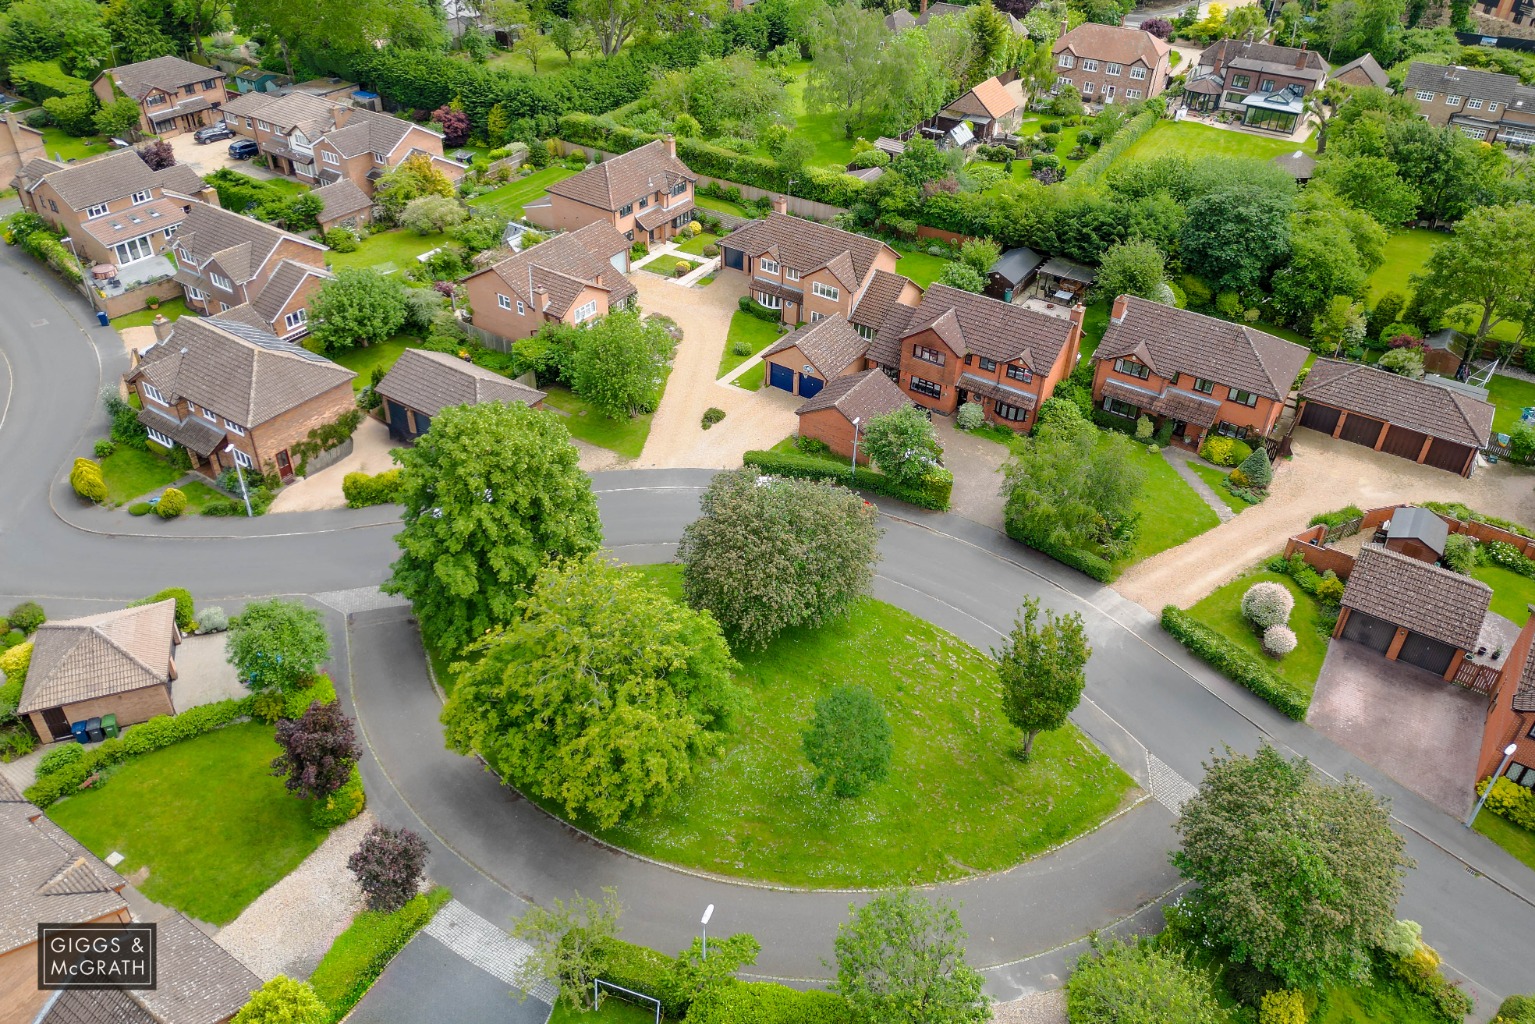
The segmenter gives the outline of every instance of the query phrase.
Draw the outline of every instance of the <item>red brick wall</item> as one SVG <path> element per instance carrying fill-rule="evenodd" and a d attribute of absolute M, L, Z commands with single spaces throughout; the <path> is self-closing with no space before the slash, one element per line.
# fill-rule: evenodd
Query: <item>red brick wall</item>
<path fill-rule="evenodd" d="M 1235 425 L 1247 427 L 1265 437 L 1272 429 L 1283 409 L 1283 403 L 1259 396 L 1255 406 L 1250 407 L 1231 401 L 1226 395 L 1228 386 L 1216 380 L 1216 393 L 1222 396 L 1217 422 L 1224 421 Z M 1095 403 L 1101 408 L 1103 400 L 1103 386 L 1106 380 L 1117 380 L 1127 385 L 1156 393 L 1172 385 L 1191 391 L 1195 378 L 1188 374 L 1180 374 L 1177 381 L 1171 381 L 1153 374 L 1145 380 L 1114 370 L 1114 359 L 1104 358 L 1097 361 L 1094 377 L 1093 394 Z"/>
<path fill-rule="evenodd" d="M 155 716 L 175 714 L 168 685 L 161 684 L 66 705 L 63 710 L 70 723 L 111 714 L 116 715 L 120 727 L 144 722 Z M 46 738 L 51 734 L 41 712 L 32 712 L 29 716 L 38 735 Z"/>
<path fill-rule="evenodd" d="M 848 459 L 852 456 L 854 429 L 850 421 L 836 408 L 828 408 L 799 416 L 799 432 L 801 436 L 818 439 L 826 443 L 832 452 Z M 869 460 L 861 446 L 857 456 L 860 464 L 867 464 Z"/>
<path fill-rule="evenodd" d="M 355 395 L 350 382 L 345 382 L 263 424 L 248 428 L 245 437 L 229 434 L 229 441 L 250 456 L 261 472 L 275 471 L 277 454 L 306 439 L 310 430 L 334 421 L 355 406 Z M 233 467 L 232 455 L 216 451 L 214 455 L 220 469 Z M 295 457 L 292 461 L 296 468 L 298 461 Z"/>
<path fill-rule="evenodd" d="M 1487 777 L 1498 768 L 1503 756 L 1502 750 L 1510 743 L 1517 745 L 1513 760 L 1527 766 L 1535 766 L 1535 739 L 1530 738 L 1529 733 L 1535 726 L 1535 713 L 1514 711 L 1511 703 L 1531 652 L 1532 641 L 1535 637 L 1535 615 L 1522 628 L 1505 662 L 1498 687 L 1490 704 L 1477 765 L 1477 780 Z"/>

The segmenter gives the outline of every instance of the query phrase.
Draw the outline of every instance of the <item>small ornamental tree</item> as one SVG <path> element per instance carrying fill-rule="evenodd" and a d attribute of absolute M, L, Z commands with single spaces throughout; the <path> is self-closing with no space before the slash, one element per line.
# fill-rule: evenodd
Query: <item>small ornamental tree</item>
<path fill-rule="evenodd" d="M 838 797 L 856 797 L 887 776 L 893 755 L 892 730 L 881 705 L 871 691 L 864 687 L 838 686 L 817 702 L 811 724 L 803 735 L 803 747 L 807 758 L 817 771 L 815 785 L 818 790 L 828 790 Z"/>
<path fill-rule="evenodd" d="M 1255 584 L 1245 592 L 1241 601 L 1241 613 L 1261 630 L 1287 623 L 1294 605 L 1294 597 L 1286 587 L 1276 582 L 1264 581 Z"/>
<path fill-rule="evenodd" d="M 140 146 L 137 150 L 139 156 L 150 169 L 157 171 L 176 165 L 176 159 L 174 151 L 169 141 L 162 139 L 157 139 Z"/>
<path fill-rule="evenodd" d="M 348 860 L 348 867 L 353 873 L 367 898 L 368 908 L 375 911 L 390 912 L 396 911 L 417 894 L 424 871 L 428 849 L 423 837 L 408 829 L 374 825 Z"/>
<path fill-rule="evenodd" d="M 239 677 L 253 693 L 272 691 L 287 693 L 309 681 L 330 657 L 330 645 L 320 612 L 295 601 L 273 599 L 249 604 L 240 615 L 231 620 L 226 642 L 226 658 L 235 668 Z"/>
<path fill-rule="evenodd" d="M 393 170 L 381 177 L 375 187 L 375 202 L 391 218 L 397 218 L 411 200 L 427 195 L 437 195 L 451 198 L 455 193 L 454 184 L 433 163 L 431 157 L 424 153 L 417 153 L 408 157 Z"/>
<path fill-rule="evenodd" d="M 326 282 L 312 301 L 310 315 L 311 335 L 327 353 L 336 353 L 386 340 L 398 332 L 406 320 L 407 308 L 404 292 L 398 280 L 364 269 L 341 269 L 334 279 Z"/>
<path fill-rule="evenodd" d="M 1259 490 L 1265 490 L 1272 481 L 1272 468 L 1265 449 L 1260 445 L 1237 467 L 1246 479 L 1248 485 Z"/>
<path fill-rule="evenodd" d="M 983 978 L 965 961 L 965 935 L 956 910 L 946 901 L 932 901 L 907 889 L 876 896 L 861 908 L 853 908 L 852 920 L 840 926 L 834 944 L 837 967 L 836 991 L 847 999 L 856 1024 L 981 1024 L 991 1019 L 990 1009 L 982 992 Z"/>
<path fill-rule="evenodd" d="M 937 283 L 968 292 L 979 294 L 984 292 L 987 282 L 987 277 L 967 264 L 958 262 L 951 262 L 944 265 L 937 279 Z"/>
<path fill-rule="evenodd" d="M 872 417 L 862 426 L 863 448 L 882 473 L 899 485 L 916 485 L 924 479 L 939 465 L 942 449 L 933 426 L 926 413 L 914 405 L 906 404 L 893 412 Z"/>
<path fill-rule="evenodd" d="M 32 601 L 24 601 L 13 607 L 5 617 L 11 628 L 20 631 L 25 634 L 31 634 L 46 621 L 46 615 L 41 605 Z"/>
<path fill-rule="evenodd" d="M 1292 652 L 1296 647 L 1298 642 L 1295 632 L 1287 626 L 1281 624 L 1268 627 L 1263 634 L 1263 646 L 1266 652 L 1275 657 L 1279 658 Z"/>
<path fill-rule="evenodd" d="M 281 719 L 276 726 L 275 739 L 284 752 L 271 762 L 272 775 L 286 776 L 285 788 L 305 798 L 319 799 L 334 793 L 347 783 L 361 751 L 356 739 L 353 724 L 336 703 L 321 703 L 317 701 L 312 703 L 299 719 Z"/>
<path fill-rule="evenodd" d="M 515 969 L 519 987 L 527 992 L 552 979 L 557 982 L 560 997 L 576 1008 L 588 1007 L 593 980 L 601 966 L 606 947 L 618 934 L 622 906 L 613 887 L 604 887 L 602 901 L 582 897 L 578 891 L 569 901 L 553 898 L 551 907 L 530 906 L 512 928 L 511 935 L 529 944 L 533 949 L 524 962 Z"/>
<path fill-rule="evenodd" d="M 1138 941 L 1130 945 L 1115 943 L 1100 946 L 1095 940 L 1092 951 L 1080 957 L 1067 984 L 1067 1015 L 1073 1024 L 1219 1024 L 1226 1019 L 1215 998 L 1208 976 L 1188 966 L 1177 954 L 1159 948 L 1154 942 Z"/>
<path fill-rule="evenodd" d="M 468 211 L 455 199 L 430 194 L 413 200 L 403 210 L 400 220 L 402 226 L 421 235 L 427 235 L 448 230 L 461 224 L 469 218 Z"/>
<path fill-rule="evenodd" d="M 76 494 L 87 500 L 98 503 L 105 502 L 109 496 L 99 464 L 84 458 L 77 458 L 70 474 L 70 483 Z"/>
<path fill-rule="evenodd" d="M 254 992 L 248 1002 L 233 1018 L 233 1024 L 327 1024 L 332 1019 L 330 1011 L 309 984 L 283 975 L 278 975 Z"/>
<path fill-rule="evenodd" d="M 1031 597 L 1024 600 L 1022 619 L 1016 621 L 1001 650 L 993 650 L 1001 683 L 1004 715 L 1025 734 L 1020 756 L 1026 759 L 1031 755 L 1033 743 L 1039 732 L 1061 728 L 1080 701 L 1085 685 L 1085 666 L 1093 651 L 1087 642 L 1082 617 L 1076 611 L 1060 617 L 1046 609 L 1042 622 L 1039 600 Z"/>
<path fill-rule="evenodd" d="M 450 105 L 444 105 L 431 112 L 431 120 L 442 126 L 444 147 L 461 147 L 467 141 L 470 131 L 470 119 L 467 113 Z"/>

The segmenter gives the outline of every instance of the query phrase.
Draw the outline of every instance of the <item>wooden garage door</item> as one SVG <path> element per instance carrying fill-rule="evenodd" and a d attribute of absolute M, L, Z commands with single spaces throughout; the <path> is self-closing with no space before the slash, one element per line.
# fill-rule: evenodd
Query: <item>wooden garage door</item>
<path fill-rule="evenodd" d="M 1340 436 L 1343 440 L 1373 448 L 1380 435 L 1383 422 L 1351 414 L 1345 420 Z"/>
<path fill-rule="evenodd" d="M 1427 465 L 1457 473 L 1463 474 L 1472 450 L 1468 447 L 1436 438 L 1432 443 L 1425 462 Z"/>
<path fill-rule="evenodd" d="M 1331 435 L 1336 426 L 1340 413 L 1337 409 L 1312 402 L 1307 402 L 1303 410 L 1300 422 L 1301 426 L 1312 429 Z"/>
<path fill-rule="evenodd" d="M 1382 450 L 1388 453 L 1416 461 L 1421 451 L 1426 435 L 1393 424 L 1388 431 Z"/>
<path fill-rule="evenodd" d="M 1346 639 L 1359 643 L 1371 649 L 1383 654 L 1389 649 L 1397 628 L 1392 624 L 1353 608 L 1349 614 L 1342 636 Z"/>
<path fill-rule="evenodd" d="M 1398 655 L 1399 660 L 1441 676 L 1448 670 L 1456 652 L 1456 648 L 1449 644 L 1413 632 L 1409 632 Z"/>

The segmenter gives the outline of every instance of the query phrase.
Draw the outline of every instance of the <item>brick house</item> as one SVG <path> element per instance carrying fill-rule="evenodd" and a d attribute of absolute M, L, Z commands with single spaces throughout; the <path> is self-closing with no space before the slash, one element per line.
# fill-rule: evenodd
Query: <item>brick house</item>
<path fill-rule="evenodd" d="M 219 121 L 226 96 L 225 73 L 217 68 L 202 66 L 174 56 L 163 56 L 110 69 L 100 73 L 92 83 L 92 89 L 103 105 L 111 103 L 119 93 L 131 98 L 138 104 L 140 113 L 139 131 L 144 134 L 171 136 Z"/>
<path fill-rule="evenodd" d="M 246 216 L 199 203 L 189 210 L 173 246 L 178 263 L 175 279 L 182 285 L 188 307 L 203 314 L 215 314 L 249 302 L 269 328 L 284 340 L 294 341 L 308 333 L 308 304 L 324 282 L 332 277 L 325 267 L 325 246 Z"/>
<path fill-rule="evenodd" d="M 624 154 L 605 159 L 575 175 L 549 185 L 547 195 L 525 205 L 525 218 L 542 229 L 572 230 L 594 223 L 607 223 L 631 242 L 659 243 L 668 240 L 693 219 L 695 185 L 697 178 L 676 156 L 675 138 L 667 136 Z"/>
<path fill-rule="evenodd" d="M 785 335 L 764 354 L 766 385 L 807 398 L 815 396 L 832 380 L 864 370 L 868 341 L 840 314 L 831 314 Z"/>
<path fill-rule="evenodd" d="M 72 723 L 115 714 L 119 728 L 145 721 L 154 716 L 175 714 L 170 685 L 176 679 L 175 650 L 182 638 L 175 621 L 175 601 L 171 600 L 74 619 L 45 622 L 34 634 L 32 659 L 16 714 L 29 718 L 38 736 L 46 741 L 70 739 Z"/>
<path fill-rule="evenodd" d="M 797 409 L 799 436 L 821 440 L 834 453 L 846 458 L 853 458 L 855 439 L 874 417 L 894 412 L 910 403 L 897 385 L 878 369 L 870 369 L 834 379 Z M 870 461 L 864 450 L 858 449 L 857 462 L 866 464 Z"/>
<path fill-rule="evenodd" d="M 1301 404 L 1299 425 L 1351 442 L 1468 477 L 1474 468 L 1477 452 L 1489 443 L 1495 409 L 1486 399 L 1486 390 L 1445 378 L 1417 380 L 1361 364 L 1318 359 L 1299 392 Z"/>
<path fill-rule="evenodd" d="M 866 356 L 869 365 L 881 368 L 893 379 L 897 376 L 900 360 L 899 340 L 922 297 L 924 290 L 902 275 L 876 269 L 847 319 L 870 344 Z"/>
<path fill-rule="evenodd" d="M 11 187 L 20 187 L 17 178 L 23 166 L 36 159 L 47 157 L 46 148 L 42 132 L 24 123 L 19 114 L 0 112 L 0 182 L 6 182 Z"/>
<path fill-rule="evenodd" d="M 1231 437 L 1262 438 L 1273 430 L 1283 410 L 1293 381 L 1310 353 L 1305 347 L 1245 326 L 1123 294 L 1115 300 L 1108 329 L 1094 355 L 1094 402 L 1107 412 L 1133 420 L 1145 413 L 1160 425 L 1170 420 L 1174 425 L 1174 440 L 1196 449 L 1210 432 Z"/>
<path fill-rule="evenodd" d="M 1516 76 L 1453 66 L 1442 66 L 1414 61 L 1410 64 L 1402 93 L 1414 98 L 1423 117 L 1435 125 L 1453 124 L 1471 138 L 1490 142 L 1497 141 L 1513 146 L 1528 147 L 1535 143 L 1535 90 L 1522 84 Z"/>
<path fill-rule="evenodd" d="M 1366 53 L 1354 60 L 1333 70 L 1327 79 L 1329 83 L 1335 82 L 1352 88 L 1371 87 L 1385 89 L 1389 88 L 1389 78 L 1370 52 Z"/>
<path fill-rule="evenodd" d="M 1087 22 L 1059 35 L 1053 47 L 1056 77 L 1052 92 L 1058 92 L 1067 85 L 1075 86 L 1084 101 L 1091 104 L 1128 103 L 1157 96 L 1166 89 L 1170 76 L 1170 44 L 1145 30 Z"/>
<path fill-rule="evenodd" d="M 195 467 L 211 477 L 238 464 L 246 469 L 278 473 L 285 482 L 293 476 L 291 445 L 307 440 L 310 430 L 333 422 L 356 406 L 351 382 L 357 374 L 299 346 L 279 339 L 247 304 L 207 318 L 184 317 L 176 321 L 167 337 L 145 351 L 124 379 L 141 397 L 139 419 L 149 430 L 151 439 L 167 447 L 185 446 Z"/>
<path fill-rule="evenodd" d="M 938 116 L 940 121 L 967 122 L 972 125 L 973 138 L 980 143 L 991 143 L 1000 136 L 1013 132 L 1021 123 L 1024 101 L 1021 81 L 1017 80 L 1010 85 L 1005 85 L 995 76 L 983 81 L 942 109 Z"/>
<path fill-rule="evenodd" d="M 1362 644 L 1392 660 L 1399 660 L 1451 680 L 1469 654 L 1476 651 L 1493 592 L 1488 585 L 1407 553 L 1370 542 L 1362 548 L 1349 576 L 1333 636 Z"/>
<path fill-rule="evenodd" d="M 383 400 L 379 410 L 391 433 L 398 441 L 411 442 L 429 430 L 432 420 L 444 408 L 493 402 L 517 403 L 540 409 L 547 394 L 452 355 L 421 349 L 407 349 L 379 382 L 375 390 Z"/>
<path fill-rule="evenodd" d="M 1288 47 L 1242 39 L 1219 40 L 1203 51 L 1187 82 L 1185 104 L 1189 109 L 1206 113 L 1221 110 L 1242 113 L 1244 125 L 1289 134 L 1304 115 L 1305 98 L 1325 83 L 1331 70 L 1321 55 L 1304 47 Z"/>
<path fill-rule="evenodd" d="M 179 164 L 157 171 L 151 170 L 132 148 L 65 165 L 46 159 L 34 159 L 24 166 L 17 177 L 18 196 L 24 208 L 38 215 L 69 238 L 82 264 L 128 265 L 166 254 L 191 207 L 206 203 L 217 204 L 216 192 L 190 168 Z"/>
<path fill-rule="evenodd" d="M 875 239 L 787 215 L 784 196 L 775 196 L 769 217 L 748 223 L 720 240 L 722 270 L 743 272 L 749 279 L 750 293 L 759 304 L 778 310 L 784 323 L 812 322 L 837 313 L 846 319 L 877 271 L 895 273 L 899 253 Z"/>
<path fill-rule="evenodd" d="M 322 233 L 338 227 L 353 229 L 373 222 L 373 204 L 370 196 L 348 178 L 343 178 L 338 181 L 312 190 L 311 195 L 320 200 L 323 207 L 317 219 Z"/>
<path fill-rule="evenodd" d="M 1496 687 L 1492 694 L 1476 770 L 1477 780 L 1491 776 L 1498 768 L 1503 758 L 1503 752 L 1511 743 L 1516 749 L 1504 774 L 1512 781 L 1529 789 L 1535 789 L 1535 657 L 1531 656 L 1535 635 L 1535 614 L 1531 614 L 1510 648 Z"/>
<path fill-rule="evenodd" d="M 464 282 L 475 327 L 503 339 L 514 340 L 534 335 L 545 322 L 561 322 L 579 325 L 604 316 L 612 309 L 625 307 L 638 293 L 625 275 L 629 268 L 630 243 L 607 222 L 595 222 L 573 231 L 555 236 L 468 276 Z"/>

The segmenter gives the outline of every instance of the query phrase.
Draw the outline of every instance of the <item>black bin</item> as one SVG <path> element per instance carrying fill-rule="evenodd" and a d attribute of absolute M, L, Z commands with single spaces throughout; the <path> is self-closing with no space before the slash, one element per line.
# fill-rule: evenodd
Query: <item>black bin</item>
<path fill-rule="evenodd" d="M 90 742 L 101 742 L 105 737 L 101 722 L 101 718 L 97 717 L 92 717 L 86 723 L 86 731 Z"/>

